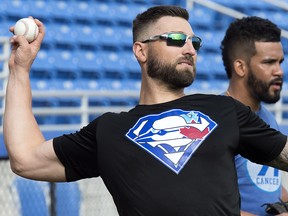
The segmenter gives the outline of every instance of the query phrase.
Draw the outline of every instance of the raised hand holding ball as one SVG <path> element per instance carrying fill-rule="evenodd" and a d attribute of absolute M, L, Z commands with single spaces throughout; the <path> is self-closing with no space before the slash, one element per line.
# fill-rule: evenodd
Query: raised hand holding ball
<path fill-rule="evenodd" d="M 33 19 L 27 18 L 23 18 L 19 20 L 18 20 L 15 25 L 14 28 L 14 35 L 21 35 L 25 36 L 25 37 L 29 43 L 35 40 L 38 35 L 39 31 L 38 27 L 34 21 Z"/>

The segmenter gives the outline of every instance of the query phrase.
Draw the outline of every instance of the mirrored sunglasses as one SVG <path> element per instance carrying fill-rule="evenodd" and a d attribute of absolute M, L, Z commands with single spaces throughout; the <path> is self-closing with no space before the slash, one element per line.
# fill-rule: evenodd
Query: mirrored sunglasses
<path fill-rule="evenodd" d="M 146 40 L 142 41 L 142 43 L 145 43 L 158 40 L 166 40 L 167 46 L 170 46 L 183 47 L 188 40 L 192 40 L 191 41 L 195 50 L 198 51 L 202 45 L 202 40 L 200 37 L 193 35 L 194 36 L 183 34 L 185 33 L 179 33 L 169 32 L 171 33 L 166 33 L 159 35 L 157 35 L 153 36 Z"/>

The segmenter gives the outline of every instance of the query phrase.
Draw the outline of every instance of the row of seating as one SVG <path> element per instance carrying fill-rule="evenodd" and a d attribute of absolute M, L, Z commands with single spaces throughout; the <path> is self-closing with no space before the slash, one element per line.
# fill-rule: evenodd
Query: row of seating
<path fill-rule="evenodd" d="M 137 80 L 141 79 L 140 67 L 135 57 L 131 51 L 116 52 L 112 51 L 79 51 L 75 52 L 71 51 L 47 51 L 41 50 L 35 60 L 31 70 L 31 78 L 40 79 L 88 79 L 86 80 L 95 79 L 119 79 L 124 80 L 126 79 Z M 210 80 L 219 79 L 226 79 L 226 77 L 222 61 L 222 58 L 220 54 L 208 54 L 199 52 L 197 62 L 197 73 L 198 79 Z"/>
<path fill-rule="evenodd" d="M 12 187 L 16 189 L 17 194 L 19 198 L 20 210 L 19 215 L 26 216 L 46 216 L 50 215 L 51 211 L 47 203 L 45 196 L 45 189 L 50 189 L 50 185 L 46 182 L 42 182 L 25 179 L 20 177 L 16 177 L 13 182 Z M 71 183 L 55 183 L 55 198 L 53 199 L 55 206 L 52 215 L 61 215 L 78 216 L 80 215 L 81 197 L 81 193 L 78 182 Z"/>
<path fill-rule="evenodd" d="M 97 25 L 93 26 L 75 24 L 71 25 L 65 24 L 48 24 L 46 27 L 46 34 L 43 42 L 42 49 L 49 50 L 53 49 L 58 50 L 101 50 L 128 51 L 132 51 L 132 46 L 133 42 L 132 35 L 132 27 L 114 26 L 101 26 Z M 219 52 L 220 43 L 223 38 L 224 34 L 223 30 L 208 31 L 195 28 L 195 32 L 198 36 L 202 38 L 203 42 L 202 50 L 206 52 L 212 52 L 216 53 Z M 15 23 L 5 23 L 0 31 L 0 35 L 12 36 L 12 34 L 7 29 Z"/>
<path fill-rule="evenodd" d="M 131 26 L 132 21 L 136 15 L 144 10 L 149 6 L 150 6 L 158 1 L 149 1 L 144 4 L 140 4 L 131 2 L 127 3 L 120 2 L 94 1 L 34 1 L 30 0 L 26 1 L 15 1 L 1 0 L 1 14 L 2 19 L 6 19 L 14 21 L 20 18 L 31 15 L 40 19 L 46 23 L 62 23 L 97 24 L 108 24 L 126 25 Z M 175 1 L 166 0 L 161 3 L 170 4 L 168 3 L 174 4 Z"/>
<path fill-rule="evenodd" d="M 38 55 L 33 64 L 31 70 L 31 78 L 48 79 L 75 79 L 79 78 L 96 79 L 104 78 L 119 79 L 140 79 L 141 76 L 140 71 L 140 67 L 136 59 L 132 53 L 132 51 L 128 52 L 120 52 L 105 51 L 100 52 L 82 51 L 73 52 L 65 51 L 47 51 L 41 50 Z"/>
<path fill-rule="evenodd" d="M 103 79 L 137 80 L 141 79 L 140 67 L 133 53 L 128 51 L 124 52 L 104 51 L 100 52 L 84 51 L 71 52 L 65 51 L 58 52 L 56 51 L 47 52 L 42 50 L 39 53 L 31 69 L 31 77 L 37 79 L 58 79 L 62 80 L 69 79 Z M 222 62 L 222 58 L 221 54 L 207 53 L 203 53 L 199 51 L 196 65 L 197 69 L 197 79 L 210 81 L 221 80 L 226 80 L 226 76 L 225 69 Z M 288 71 L 288 62 L 284 61 L 282 64 L 283 72 Z M 284 73 L 284 79 L 287 80 L 288 76 Z M 287 54 L 285 59 L 288 59 Z"/>

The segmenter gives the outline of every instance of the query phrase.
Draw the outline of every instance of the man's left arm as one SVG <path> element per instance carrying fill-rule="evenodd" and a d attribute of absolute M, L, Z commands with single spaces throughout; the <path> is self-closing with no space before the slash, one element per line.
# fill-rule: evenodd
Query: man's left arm
<path fill-rule="evenodd" d="M 265 164 L 267 165 L 287 172 L 288 170 L 288 140 L 286 140 L 286 143 L 283 149 L 279 155 L 273 160 Z"/>

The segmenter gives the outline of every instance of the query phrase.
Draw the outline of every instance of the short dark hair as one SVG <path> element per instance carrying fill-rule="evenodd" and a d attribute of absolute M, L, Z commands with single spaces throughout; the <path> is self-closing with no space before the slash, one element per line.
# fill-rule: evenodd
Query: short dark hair
<path fill-rule="evenodd" d="M 245 56 L 245 60 L 249 63 L 250 58 L 256 54 L 255 42 L 281 42 L 281 29 L 278 28 L 276 24 L 272 23 L 270 20 L 262 18 L 255 16 L 249 16 L 239 19 L 237 19 L 230 24 L 227 30 L 224 38 L 221 43 L 222 58 L 228 79 L 230 79 L 232 75 L 233 67 L 233 61 L 240 56 Z"/>
<path fill-rule="evenodd" d="M 134 20 L 133 21 L 133 43 L 137 41 L 137 39 L 138 41 L 140 36 L 149 25 L 156 22 L 159 19 L 165 16 L 181 17 L 188 21 L 189 19 L 189 14 L 187 10 L 178 6 L 167 5 L 163 5 L 161 6 L 155 6 L 148 9 L 142 13 L 138 14 Z"/>

